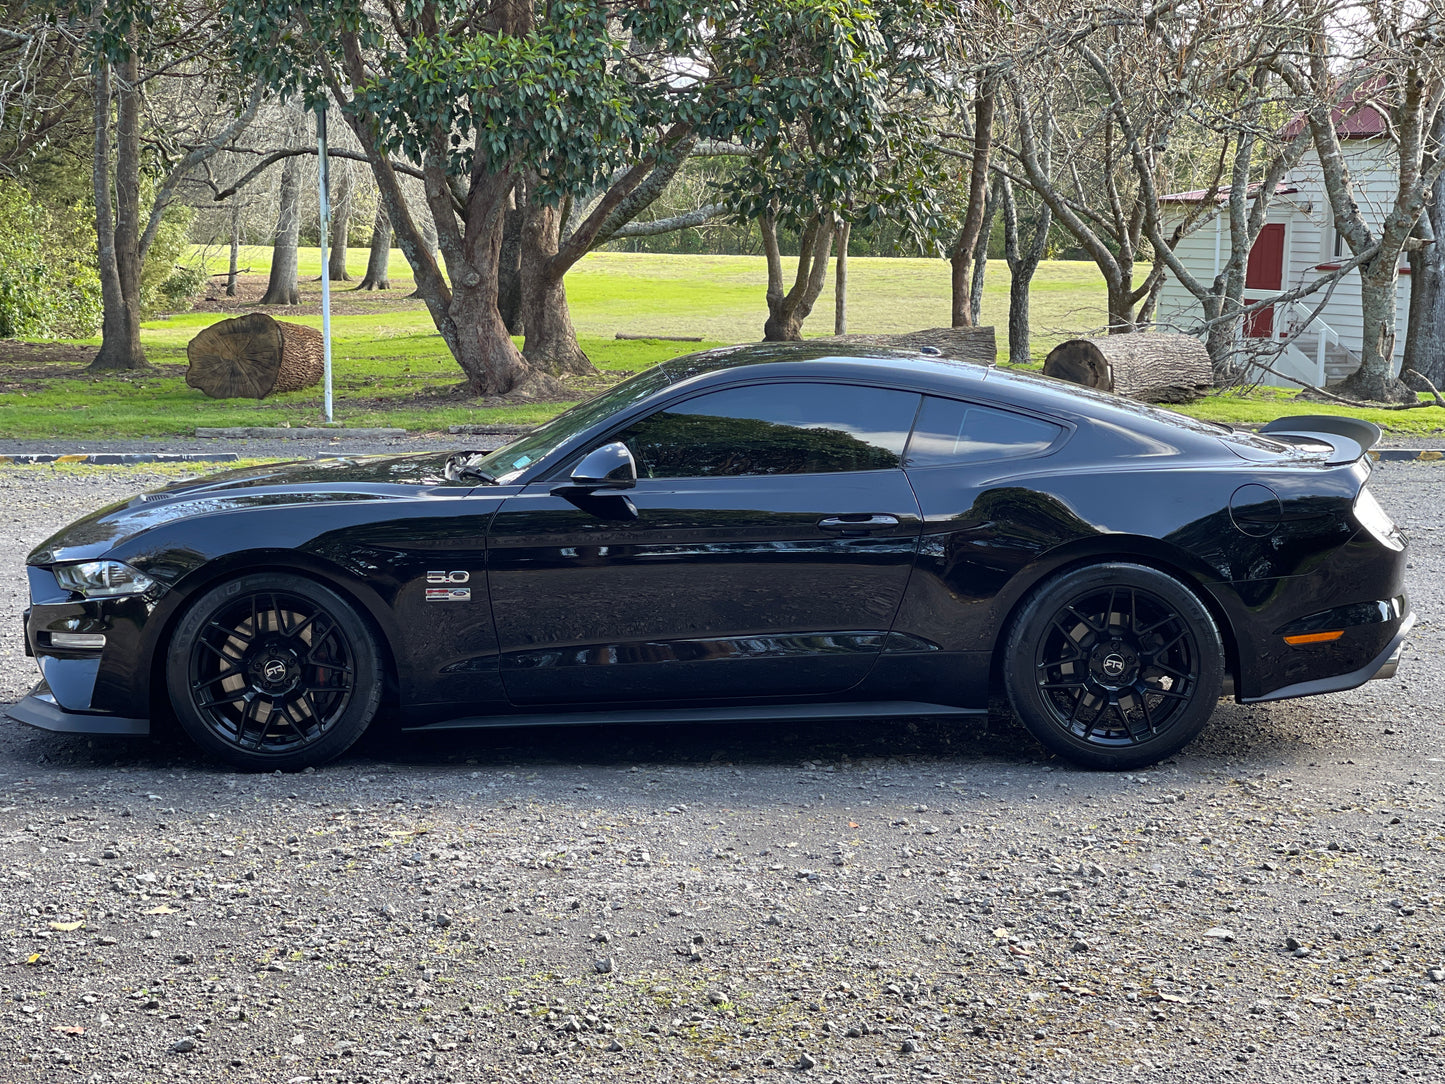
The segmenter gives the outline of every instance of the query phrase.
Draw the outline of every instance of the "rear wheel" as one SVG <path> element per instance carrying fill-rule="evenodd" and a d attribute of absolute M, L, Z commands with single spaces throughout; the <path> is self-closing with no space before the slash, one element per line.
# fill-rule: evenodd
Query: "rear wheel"
<path fill-rule="evenodd" d="M 328 588 L 296 575 L 263 573 L 244 576 L 206 592 L 186 611 L 171 640 L 166 683 L 178 721 L 194 742 L 237 767 L 253 770 L 294 770 L 327 762 L 347 750 L 370 724 L 379 704 L 383 685 L 379 651 L 367 625 L 344 599 Z"/>
<path fill-rule="evenodd" d="M 1003 666 L 1006 689 L 1015 713 L 1041 743 L 1067 759 L 1092 768 L 1124 769 L 1151 764 L 1176 752 L 1196 736 L 1212 714 L 1222 689 L 1224 652 L 1219 631 L 1207 609 L 1192 592 L 1170 576 L 1146 566 L 1114 562 L 1067 571 L 1035 589 L 1017 615 L 1007 636 Z"/>

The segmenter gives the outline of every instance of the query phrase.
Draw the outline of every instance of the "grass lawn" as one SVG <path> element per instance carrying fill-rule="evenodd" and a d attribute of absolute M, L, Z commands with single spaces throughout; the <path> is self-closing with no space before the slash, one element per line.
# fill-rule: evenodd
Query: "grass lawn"
<path fill-rule="evenodd" d="M 201 327 L 249 309 L 262 289 L 271 251 L 260 247 L 243 249 L 239 266 L 249 270 L 239 299 L 224 299 L 219 278 L 198 310 L 147 322 L 141 334 L 154 371 L 90 377 L 83 371 L 98 341 L 28 347 L 0 342 L 0 404 L 5 410 L 5 436 L 80 438 L 185 435 L 198 426 L 318 424 L 324 420 L 320 387 L 260 400 L 212 400 L 185 384 L 185 346 Z M 604 375 L 577 390 L 579 399 L 619 377 L 681 353 L 758 339 L 764 318 L 765 267 L 762 258 L 593 253 L 567 277 L 571 313 L 582 345 Z M 515 424 L 542 421 L 567 404 L 478 401 L 457 394 L 461 372 L 440 340 L 422 303 L 407 297 L 414 285 L 401 252 L 392 250 L 390 291 L 355 293 L 344 282 L 332 288 L 336 421 L 347 426 L 399 426 L 415 431 L 438 431 L 463 423 Z M 853 259 L 850 263 L 850 332 L 890 333 L 948 324 L 948 266 L 939 259 Z M 1054 261 L 1043 264 L 1032 285 L 1033 353 L 1037 362 L 1058 341 L 1096 331 L 1105 319 L 1103 283 L 1091 263 Z M 1185 408 L 1192 414 L 1231 422 L 1263 421 L 1287 413 L 1353 413 L 1265 390 L 1248 397 L 1217 395 Z M 266 309 L 279 319 L 320 327 L 319 251 L 300 252 L 301 305 Z M 1005 336 L 1009 271 L 1000 260 L 991 262 L 982 318 Z M 1398 431 L 1429 432 L 1443 422 L 1439 411 L 1359 412 Z M 805 328 L 805 334 L 830 335 L 833 313 L 831 281 Z M 701 336 L 702 343 L 617 340 L 615 334 Z M 358 280 L 366 264 L 367 250 L 352 249 L 347 264 Z M 225 270 L 225 252 L 212 249 L 205 256 L 213 272 Z"/>

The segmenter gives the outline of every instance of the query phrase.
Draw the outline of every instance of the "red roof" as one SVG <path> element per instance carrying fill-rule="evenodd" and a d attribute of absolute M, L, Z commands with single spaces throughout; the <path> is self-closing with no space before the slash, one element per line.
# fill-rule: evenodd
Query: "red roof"
<path fill-rule="evenodd" d="M 1386 86 L 1386 76 L 1378 75 L 1370 78 L 1350 92 L 1332 109 L 1331 117 L 1340 139 L 1362 139 L 1378 137 L 1386 133 L 1388 129 L 1387 117 L 1368 101 Z M 1282 131 L 1282 138 L 1291 139 L 1303 131 L 1307 123 L 1306 116 L 1302 113 L 1295 116 Z"/>
<path fill-rule="evenodd" d="M 1159 199 L 1161 203 L 1199 203 L 1209 198 L 1211 190 L 1201 189 L 1162 195 Z M 1288 182 L 1283 182 L 1276 185 L 1274 196 L 1295 194 L 1299 191 L 1298 187 Z M 1213 190 L 1214 198 L 1218 204 L 1223 205 L 1228 203 L 1230 192 L 1229 187 L 1221 187 Z M 1261 182 L 1253 182 L 1248 185 L 1247 198 L 1257 197 L 1262 186 Z"/>

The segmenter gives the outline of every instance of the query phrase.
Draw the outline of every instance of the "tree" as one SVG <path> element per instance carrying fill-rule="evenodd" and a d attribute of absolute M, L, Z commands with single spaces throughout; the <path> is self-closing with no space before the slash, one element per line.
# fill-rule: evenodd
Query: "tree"
<path fill-rule="evenodd" d="M 1396 337 L 1398 270 L 1401 253 L 1419 246 L 1414 227 L 1438 178 L 1445 172 L 1445 157 L 1431 150 L 1429 136 L 1445 100 L 1445 52 L 1440 45 L 1445 29 L 1445 7 L 1434 1 L 1414 7 L 1362 4 L 1363 23 L 1342 26 L 1338 24 L 1339 5 L 1328 0 L 1306 4 L 1298 54 L 1280 56 L 1276 68 L 1294 93 L 1309 101 L 1304 113 L 1315 146 L 1336 229 L 1359 265 L 1363 330 L 1361 365 L 1335 389 L 1347 397 L 1390 402 L 1414 400 L 1414 394 L 1402 380 L 1391 376 Z M 1339 127 L 1346 114 L 1366 102 L 1386 116 L 1397 158 L 1396 191 L 1381 221 L 1372 223 L 1361 204 L 1341 142 Z"/>
<path fill-rule="evenodd" d="M 186 146 L 183 133 L 156 131 L 147 148 L 158 158 L 160 177 L 147 211 L 143 204 L 142 161 L 143 94 L 146 85 L 169 79 L 198 76 L 209 62 L 202 57 L 216 30 L 214 10 L 204 5 L 157 5 L 136 0 L 83 0 L 63 7 L 90 30 L 85 47 L 91 73 L 94 144 L 92 170 L 96 208 L 97 252 L 104 310 L 101 347 L 90 366 L 92 370 L 145 368 L 148 364 L 139 337 L 142 269 L 169 206 L 177 199 L 181 184 L 201 165 L 237 137 L 253 120 L 263 97 L 259 85 L 251 90 L 239 112 L 228 117 L 207 111 L 214 124 L 196 131 Z"/>
<path fill-rule="evenodd" d="M 1409 265 L 1411 272 L 1411 293 L 1407 334 L 1402 365 L 1402 379 L 1412 372 L 1424 377 L 1437 388 L 1445 387 L 1445 173 L 1437 174 L 1426 208 L 1417 225 L 1415 236 L 1420 243 L 1409 251 Z M 1436 159 L 1445 154 L 1445 111 L 1437 113 L 1431 135 L 1432 154 Z"/>
<path fill-rule="evenodd" d="M 1155 101 L 1127 99 L 1099 75 L 1114 65 L 1130 65 L 1134 40 L 1158 22 L 1152 10 L 1126 7 L 1084 10 L 1066 0 L 1044 0 L 1019 11 L 1010 26 L 1004 54 L 996 60 L 1016 130 L 1016 146 L 1005 148 L 1010 179 L 1031 189 L 1050 210 L 1052 217 L 1075 237 L 1101 271 L 1106 283 L 1109 334 L 1129 332 L 1146 321 L 1165 266 L 1156 260 L 1141 283 L 1134 283 L 1149 209 L 1134 175 L 1131 148 L 1144 156 L 1152 171 L 1164 144 Z M 1053 133 L 1050 160 L 1046 163 L 1041 129 Z M 1044 86 L 1049 88 L 1050 102 L 1071 101 L 1067 111 L 1045 104 Z"/>
<path fill-rule="evenodd" d="M 1137 25 L 1123 50 L 1101 50 L 1088 38 L 1079 38 L 1074 45 L 1111 103 L 1127 148 L 1147 237 L 1155 256 L 1201 304 L 1216 384 L 1237 379 L 1236 353 L 1247 262 L 1278 186 L 1310 145 L 1306 133 L 1283 139 L 1266 117 L 1278 117 L 1289 96 L 1270 71 L 1275 57 L 1292 40 L 1289 23 L 1265 17 L 1254 3 L 1239 4 L 1217 3 L 1195 16 Z M 1174 253 L 1181 239 L 1221 215 L 1221 204 L 1227 217 L 1229 250 L 1212 282 L 1201 281 Z M 1198 186 L 1199 197 L 1166 218 L 1161 182 L 1168 179 L 1182 189 Z M 1165 155 L 1150 153 L 1152 148 L 1168 148 Z M 1152 136 L 1140 129 L 1144 117 Z"/>
<path fill-rule="evenodd" d="M 383 205 L 378 203 L 372 229 L 367 269 L 362 280 L 357 286 L 356 290 L 390 290 L 390 286 L 388 265 L 391 246 L 392 230 Z"/>
<path fill-rule="evenodd" d="M 813 71 L 828 71 L 833 27 L 825 19 L 791 21 L 788 34 L 772 33 L 760 48 L 784 58 L 780 87 L 798 107 L 792 116 L 775 121 L 761 136 L 748 135 L 748 153 L 720 190 L 739 218 L 758 222 L 768 271 L 765 341 L 796 340 L 822 289 L 834 240 L 850 225 L 892 219 L 915 245 L 937 254 L 950 225 L 938 180 L 944 173 L 932 130 L 952 90 L 948 67 L 951 43 L 947 13 L 930 3 L 900 3 L 857 22 L 862 48 L 852 57 L 848 77 L 853 83 L 826 95 L 808 91 Z M 797 237 L 798 259 L 790 286 L 786 283 L 780 239 L 784 231 Z"/>
<path fill-rule="evenodd" d="M 350 222 L 354 194 L 354 187 L 350 165 L 345 159 L 338 159 L 331 171 L 331 176 L 335 178 L 335 186 L 331 197 L 332 211 L 329 239 L 331 247 L 328 254 L 327 277 L 332 281 L 351 281 L 346 265 Z"/>
<path fill-rule="evenodd" d="M 864 0 L 763 0 L 759 3 L 562 0 L 539 6 L 520 0 L 426 0 L 382 7 L 357 0 L 227 0 L 237 47 L 245 68 L 282 93 L 333 94 L 366 153 L 396 238 L 411 264 L 433 319 L 476 394 L 553 393 L 559 388 L 545 370 L 566 364 L 576 340 L 565 320 L 563 276 L 577 260 L 641 209 L 651 181 L 671 168 L 693 138 L 765 144 L 806 109 L 830 116 L 829 139 L 846 141 L 849 124 L 868 142 L 877 111 L 881 30 L 895 15 Z M 499 309 L 500 258 L 508 211 L 523 206 L 531 222 L 522 230 L 524 293 L 538 308 L 523 314 L 528 340 L 525 358 L 512 343 Z M 448 277 L 422 243 L 421 226 L 403 205 L 391 154 L 419 162 Z M 796 69 L 773 43 L 802 35 L 813 44 L 813 64 Z M 569 211 L 601 192 L 581 213 Z M 903 65 L 920 68 L 927 56 Z"/>
<path fill-rule="evenodd" d="M 298 278 L 298 251 L 301 215 L 302 159 L 299 155 L 285 158 L 282 168 L 276 218 L 273 234 L 272 253 L 267 288 L 258 304 L 294 306 L 299 303 Z M 290 109 L 286 115 L 286 126 L 293 142 L 303 137 L 306 114 L 298 109 Z"/>

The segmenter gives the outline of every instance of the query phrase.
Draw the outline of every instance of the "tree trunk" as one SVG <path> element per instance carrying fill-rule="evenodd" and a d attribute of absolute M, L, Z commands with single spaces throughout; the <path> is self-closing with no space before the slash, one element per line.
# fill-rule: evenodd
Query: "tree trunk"
<path fill-rule="evenodd" d="M 337 190 L 332 207 L 330 238 L 331 248 L 329 253 L 327 273 L 330 281 L 352 281 L 346 267 L 353 188 L 350 165 L 343 160 L 336 160 L 341 168 L 336 170 Z"/>
<path fill-rule="evenodd" d="M 847 333 L 847 290 L 848 248 L 851 232 L 851 223 L 845 221 L 841 228 L 838 240 L 838 246 L 835 262 L 835 335 L 843 335 Z"/>
<path fill-rule="evenodd" d="M 1445 387 L 1445 174 L 1434 181 L 1432 197 L 1427 204 L 1416 232 L 1431 239 L 1431 243 L 1410 250 L 1408 258 L 1411 271 L 1411 294 L 1403 368 L 1424 376 L 1437 388 Z M 1432 134 L 1437 149 L 1445 144 L 1445 109 L 1437 115 Z"/>
<path fill-rule="evenodd" d="M 1360 368 L 1332 389 L 1344 397 L 1383 402 L 1407 402 L 1414 399 L 1414 393 L 1400 380 L 1391 374 L 1396 338 L 1398 276 L 1394 254 L 1387 261 L 1377 257 L 1361 267 L 1361 307 L 1363 336 Z"/>
<path fill-rule="evenodd" d="M 366 153 L 396 238 L 416 276 L 417 294 L 424 301 L 437 329 L 465 374 L 467 390 L 477 395 L 545 396 L 566 391 L 556 379 L 531 367 L 514 345 L 498 311 L 499 259 L 505 216 L 517 178 L 509 172 L 471 174 L 462 214 L 457 213 L 442 157 L 430 153 L 423 159 L 424 189 L 430 220 L 455 280 L 448 283 L 424 234 L 426 224 L 413 217 L 385 148 L 377 143 L 377 122 L 363 102 L 354 99 L 345 116 Z M 353 31 L 340 35 L 341 58 L 354 85 L 362 85 L 367 77 L 360 37 Z M 514 22 L 525 30 L 531 11 L 530 5 L 505 5 L 504 33 Z"/>
<path fill-rule="evenodd" d="M 522 298 L 523 285 L 522 278 L 523 228 L 526 215 L 526 187 L 520 181 L 513 195 L 513 206 L 507 210 L 499 262 L 499 285 L 498 308 L 509 333 L 515 336 L 525 334 L 526 327 Z"/>
<path fill-rule="evenodd" d="M 273 253 L 267 289 L 258 304 L 295 306 L 299 303 L 297 280 L 297 251 L 300 221 L 301 160 L 299 156 L 286 159 L 283 168 L 280 188 L 279 209 L 273 236 Z"/>
<path fill-rule="evenodd" d="M 388 265 L 392 238 L 392 229 L 383 203 L 379 201 L 373 225 L 367 269 L 364 277 L 356 288 L 358 290 L 390 290 Z"/>
<path fill-rule="evenodd" d="M 802 339 L 801 328 L 823 288 L 836 225 L 836 218 L 830 211 L 811 218 L 800 236 L 798 261 L 793 287 L 784 294 L 782 266 L 775 221 L 770 214 L 763 217 L 760 224 L 768 269 L 768 286 L 766 296 L 769 314 L 764 326 L 763 341 L 798 341 Z"/>
<path fill-rule="evenodd" d="M 102 344 L 89 369 L 111 371 L 149 368 L 140 340 L 140 212 L 140 97 L 137 56 L 132 51 L 116 67 L 117 123 L 115 137 L 116 159 L 112 204 L 112 181 L 109 174 L 111 71 L 104 61 L 98 63 L 94 92 L 95 152 L 93 174 L 97 205 L 96 225 L 103 306 Z"/>
<path fill-rule="evenodd" d="M 1132 275 L 1115 277 L 1108 274 L 1109 269 L 1105 268 L 1106 276 L 1108 315 L 1108 323 L 1107 334 L 1112 335 L 1130 333 L 1136 330 L 1135 324 Z"/>
<path fill-rule="evenodd" d="M 984 222 L 973 247 L 969 306 L 971 326 L 979 326 L 991 235 L 999 198 L 1002 178 L 996 178 L 990 189 L 984 212 Z"/>
<path fill-rule="evenodd" d="M 231 199 L 231 226 L 228 271 L 225 292 L 226 296 L 235 297 L 237 286 L 239 249 L 240 245 L 240 218 L 241 208 L 239 194 L 232 194 Z"/>
<path fill-rule="evenodd" d="M 520 310 L 525 332 L 523 355 L 531 366 L 554 375 L 594 373 L 594 368 L 578 344 L 567 303 L 564 275 L 558 272 L 556 257 L 559 245 L 559 212 L 556 207 L 541 205 L 527 200 L 520 236 Z M 505 245 L 505 223 L 502 240 Z M 499 287 L 501 263 L 499 259 Z"/>
<path fill-rule="evenodd" d="M 970 302 L 971 291 L 970 270 L 974 255 L 974 249 L 985 222 L 993 122 L 997 101 L 997 84 L 987 81 L 979 90 L 974 102 L 973 149 L 968 202 L 964 221 L 950 254 L 951 270 L 951 320 L 954 327 L 974 326 L 976 322 Z"/>

